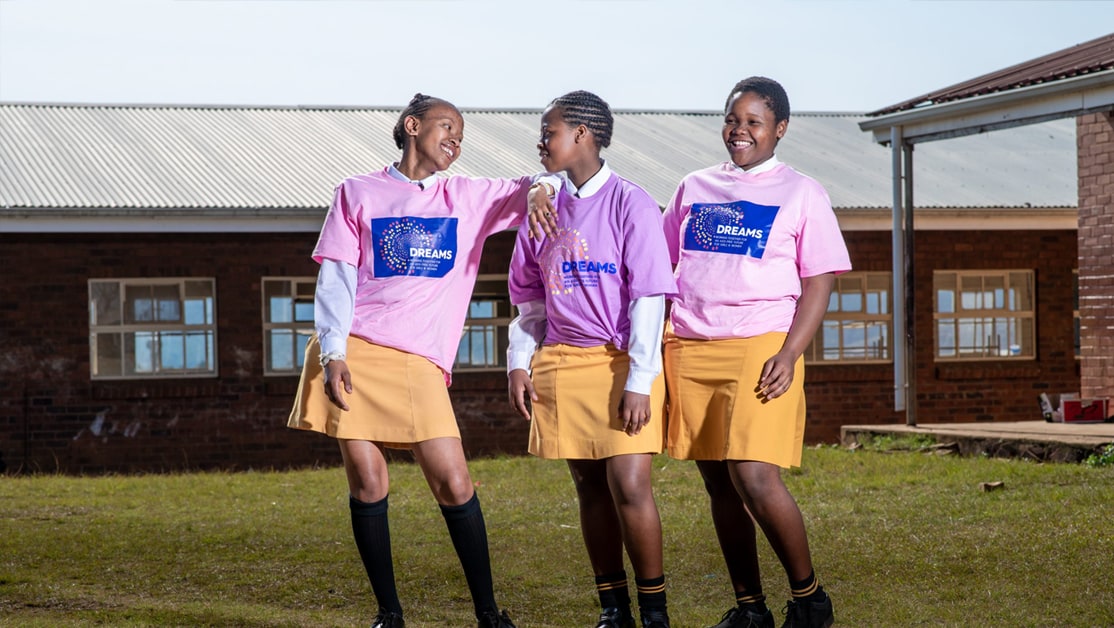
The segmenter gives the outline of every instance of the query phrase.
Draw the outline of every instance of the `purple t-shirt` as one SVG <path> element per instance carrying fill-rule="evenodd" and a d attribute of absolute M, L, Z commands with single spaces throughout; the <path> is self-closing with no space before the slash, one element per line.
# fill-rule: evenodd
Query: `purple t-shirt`
<path fill-rule="evenodd" d="M 529 238 L 527 224 L 520 228 L 510 268 L 510 297 L 515 304 L 545 299 L 547 319 L 545 344 L 566 344 L 582 347 L 598 346 L 611 343 L 620 349 L 626 349 L 630 331 L 629 305 L 632 300 L 647 296 L 672 296 L 676 291 L 662 227 L 662 214 L 655 201 L 640 187 L 613 173 L 598 191 L 586 199 L 576 198 L 562 189 L 555 200 L 558 217 L 558 232 L 539 241 Z"/>
<path fill-rule="evenodd" d="M 689 174 L 682 181 L 664 213 L 665 233 L 678 284 L 679 295 L 673 300 L 670 314 L 675 333 L 680 337 L 703 339 L 742 338 L 791 329 L 801 288 L 800 278 L 848 271 L 851 267 L 848 252 L 826 190 L 816 181 L 782 164 L 760 173 L 747 173 L 728 162 Z"/>
<path fill-rule="evenodd" d="M 351 334 L 371 342 L 425 357 L 447 373 L 451 372 L 477 274 L 484 241 L 491 234 L 518 226 L 524 217 L 529 179 L 486 179 L 457 176 L 441 178 L 425 189 L 390 176 L 386 168 L 377 172 L 350 177 L 339 184 L 312 256 L 319 262 L 324 258 L 350 263 L 357 268 L 357 283 Z"/>

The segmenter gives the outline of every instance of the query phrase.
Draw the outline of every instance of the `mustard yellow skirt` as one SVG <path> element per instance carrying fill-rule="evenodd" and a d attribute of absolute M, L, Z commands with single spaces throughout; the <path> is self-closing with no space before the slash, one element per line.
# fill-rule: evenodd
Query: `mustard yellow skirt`
<path fill-rule="evenodd" d="M 664 365 L 669 401 L 668 453 L 672 458 L 688 460 L 750 460 L 766 462 L 786 468 L 800 465 L 806 414 L 805 398 L 803 393 L 804 359 L 798 359 L 792 384 L 786 394 L 766 402 L 756 392 L 764 363 L 781 349 L 786 333 L 770 333 L 744 339 L 703 340 L 679 338 L 667 329 L 664 348 Z"/>
<path fill-rule="evenodd" d="M 533 405 L 528 449 L 531 454 L 545 459 L 603 459 L 622 454 L 662 453 L 664 444 L 663 408 L 665 393 L 664 377 L 660 376 L 654 382 L 651 393 L 651 419 L 638 435 L 631 436 L 623 431 L 619 411 L 630 364 L 628 354 L 610 345 L 585 348 L 559 344 L 542 346 L 535 354 L 532 363 L 532 379 L 538 399 Z"/>
<path fill-rule="evenodd" d="M 450 400 L 443 371 L 426 358 L 391 348 L 373 344 L 352 336 L 348 338 L 346 361 L 351 374 L 353 392 L 345 397 L 350 409 L 345 412 L 333 404 L 325 394 L 324 370 L 319 363 L 320 343 L 314 334 L 307 343 L 305 361 L 297 394 L 287 425 L 291 428 L 320 432 L 339 439 L 374 441 L 396 449 L 410 449 L 413 443 L 441 437 L 461 437 Z"/>

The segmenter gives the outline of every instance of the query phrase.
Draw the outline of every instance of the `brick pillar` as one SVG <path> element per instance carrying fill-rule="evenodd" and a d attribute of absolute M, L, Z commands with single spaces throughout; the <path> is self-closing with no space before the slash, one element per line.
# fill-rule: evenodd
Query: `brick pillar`
<path fill-rule="evenodd" d="M 1077 136 L 1079 195 L 1078 233 L 1079 275 L 1079 307 L 1081 323 L 1081 394 L 1085 397 L 1114 398 L 1114 111 L 1082 115 L 1077 120 Z"/>

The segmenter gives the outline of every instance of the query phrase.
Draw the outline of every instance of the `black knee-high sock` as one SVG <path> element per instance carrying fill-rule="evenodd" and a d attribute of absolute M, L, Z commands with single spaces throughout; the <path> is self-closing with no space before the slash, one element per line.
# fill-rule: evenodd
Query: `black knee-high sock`
<path fill-rule="evenodd" d="M 457 506 L 441 506 L 441 511 L 447 525 L 454 547 L 462 565 L 472 598 L 477 617 L 486 611 L 498 611 L 493 592 L 493 583 L 485 522 L 477 493 L 467 503 Z"/>
<path fill-rule="evenodd" d="M 387 611 L 402 614 L 402 609 L 397 593 L 394 575 L 388 519 L 388 500 L 386 496 L 378 502 L 368 503 L 360 501 L 350 496 L 350 506 L 352 526 L 356 544 L 381 612 Z"/>
<path fill-rule="evenodd" d="M 615 573 L 595 577 L 595 581 L 601 608 L 629 608 L 631 603 L 628 586 L 627 575 L 625 571 L 620 571 Z"/>

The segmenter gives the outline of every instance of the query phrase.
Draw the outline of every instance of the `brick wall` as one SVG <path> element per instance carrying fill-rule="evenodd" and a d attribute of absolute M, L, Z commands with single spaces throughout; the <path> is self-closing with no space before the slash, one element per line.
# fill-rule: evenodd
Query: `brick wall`
<path fill-rule="evenodd" d="M 260 282 L 263 276 L 314 276 L 317 266 L 307 257 L 317 234 L 144 234 L 18 235 L 0 245 L 0 264 L 6 271 L 0 313 L 0 382 L 0 464 L 10 472 L 34 470 L 71 473 L 266 468 L 340 463 L 333 440 L 284 428 L 297 377 L 263 377 Z M 1077 254 L 1075 232 L 997 232 L 973 233 L 922 232 L 917 234 L 917 382 L 921 422 L 1036 419 L 1036 395 L 1041 391 L 1077 390 L 1080 384 L 1072 351 L 1071 271 Z M 184 277 L 216 277 L 219 378 L 94 382 L 89 377 L 87 282 L 89 278 Z M 965 365 L 936 364 L 932 358 L 931 281 L 933 268 L 1036 268 L 1040 344 L 1037 361 L 996 361 Z M 809 408 L 808 442 L 837 442 L 842 423 L 903 423 L 903 415 L 892 411 L 892 366 L 810 366 L 806 379 Z M 503 372 L 456 373 L 451 393 L 468 455 L 524 454 L 528 425 L 510 411 Z M 889 271 L 890 235 L 884 232 L 847 233 L 855 269 Z M 500 234 L 487 243 L 481 273 L 504 273 L 513 241 L 511 234 Z"/>
<path fill-rule="evenodd" d="M 1072 289 L 1072 272 L 1076 255 L 1076 236 L 1072 231 L 992 231 L 978 232 L 922 231 L 916 233 L 914 252 L 916 402 L 918 423 L 1039 420 L 1037 399 L 1040 392 L 1063 392 L 1079 390 L 1078 364 L 1074 356 Z M 946 269 L 965 270 L 994 269 L 1034 269 L 1036 278 L 1038 339 L 1037 360 L 993 360 L 967 363 L 937 362 L 934 357 L 933 271 Z M 905 412 L 893 412 L 893 364 L 852 366 L 810 366 L 805 379 L 809 412 L 806 440 L 838 441 L 839 425 L 905 423 Z M 891 237 L 889 232 L 854 232 L 845 234 L 855 270 L 890 271 Z"/>
<path fill-rule="evenodd" d="M 1079 224 L 1078 237 L 1080 281 L 1080 312 L 1082 331 L 1082 362 L 1081 391 L 1083 396 L 1114 399 L 1114 112 L 1104 112 L 1078 117 L 1077 122 L 1079 196 Z"/>

